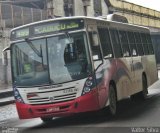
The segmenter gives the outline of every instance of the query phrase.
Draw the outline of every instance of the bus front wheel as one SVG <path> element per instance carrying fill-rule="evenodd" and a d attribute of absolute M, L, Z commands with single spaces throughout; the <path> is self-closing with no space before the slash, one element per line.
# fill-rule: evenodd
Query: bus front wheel
<path fill-rule="evenodd" d="M 108 98 L 109 102 L 109 111 L 112 116 L 116 115 L 117 109 L 117 102 L 116 93 L 115 89 L 113 85 L 110 85 L 109 90 L 109 100 Z"/>

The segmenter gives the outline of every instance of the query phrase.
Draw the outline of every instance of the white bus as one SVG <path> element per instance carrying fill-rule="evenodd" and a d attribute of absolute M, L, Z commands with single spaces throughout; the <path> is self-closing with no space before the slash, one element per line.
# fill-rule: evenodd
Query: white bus
<path fill-rule="evenodd" d="M 29 24 L 13 29 L 10 36 L 11 43 L 9 49 L 11 52 L 11 65 L 12 71 L 13 87 L 16 105 L 20 120 L 21 119 L 33 118 L 40 117 L 44 122 L 52 120 L 53 117 L 71 115 L 76 113 L 99 110 L 109 105 L 109 110 L 112 115 L 116 114 L 117 109 L 116 105 L 117 101 L 129 96 L 146 98 L 148 93 L 147 87 L 157 81 L 158 77 L 154 52 L 151 41 L 150 32 L 148 28 L 118 22 L 108 21 L 100 18 L 80 17 L 70 17 L 68 18 L 61 18 L 42 21 Z"/>

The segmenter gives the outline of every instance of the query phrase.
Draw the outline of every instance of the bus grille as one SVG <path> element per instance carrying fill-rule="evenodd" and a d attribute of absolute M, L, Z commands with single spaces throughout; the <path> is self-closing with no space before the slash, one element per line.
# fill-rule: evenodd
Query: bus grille
<path fill-rule="evenodd" d="M 34 105 L 45 104 L 50 104 L 64 102 L 74 100 L 76 98 L 76 94 L 78 93 L 74 92 L 67 94 L 62 93 L 64 94 L 61 93 L 61 92 L 66 90 L 71 88 L 66 88 L 65 89 L 57 90 L 43 92 L 39 92 L 35 93 L 38 95 L 30 98 L 28 98 L 29 105 L 30 104 Z M 73 90 L 75 88 L 73 87 L 72 87 Z"/>

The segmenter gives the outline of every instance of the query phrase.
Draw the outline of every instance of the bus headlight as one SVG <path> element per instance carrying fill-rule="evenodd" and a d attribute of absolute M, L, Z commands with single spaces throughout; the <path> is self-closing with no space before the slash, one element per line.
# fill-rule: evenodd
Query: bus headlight
<path fill-rule="evenodd" d="M 83 89 L 84 93 L 86 93 L 90 92 L 91 88 L 90 90 L 90 87 L 86 87 Z"/>
<path fill-rule="evenodd" d="M 25 103 L 24 102 L 17 89 L 14 89 L 14 96 L 16 101 L 21 103 Z"/>
<path fill-rule="evenodd" d="M 95 88 L 95 84 L 94 79 L 93 77 L 89 77 L 86 81 L 84 85 L 82 95 L 84 95 L 88 93 L 94 88 Z"/>
<path fill-rule="evenodd" d="M 86 82 L 86 86 L 90 87 L 91 85 L 92 87 L 92 83 L 93 84 L 91 80 L 87 80 Z"/>

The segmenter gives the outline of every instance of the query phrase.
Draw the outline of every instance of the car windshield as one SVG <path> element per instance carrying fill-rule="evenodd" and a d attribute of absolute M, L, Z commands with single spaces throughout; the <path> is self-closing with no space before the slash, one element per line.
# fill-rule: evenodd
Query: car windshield
<path fill-rule="evenodd" d="M 34 40 L 25 40 L 27 41 L 12 44 L 12 59 L 13 75 L 13 79 L 17 86 L 38 86 L 48 84 L 46 85 L 53 84 L 57 84 L 81 79 L 87 77 L 88 73 L 91 69 L 91 65 L 89 57 L 86 38 L 86 34 L 83 32 L 79 32 L 81 33 L 67 34 L 40 39 Z"/>

